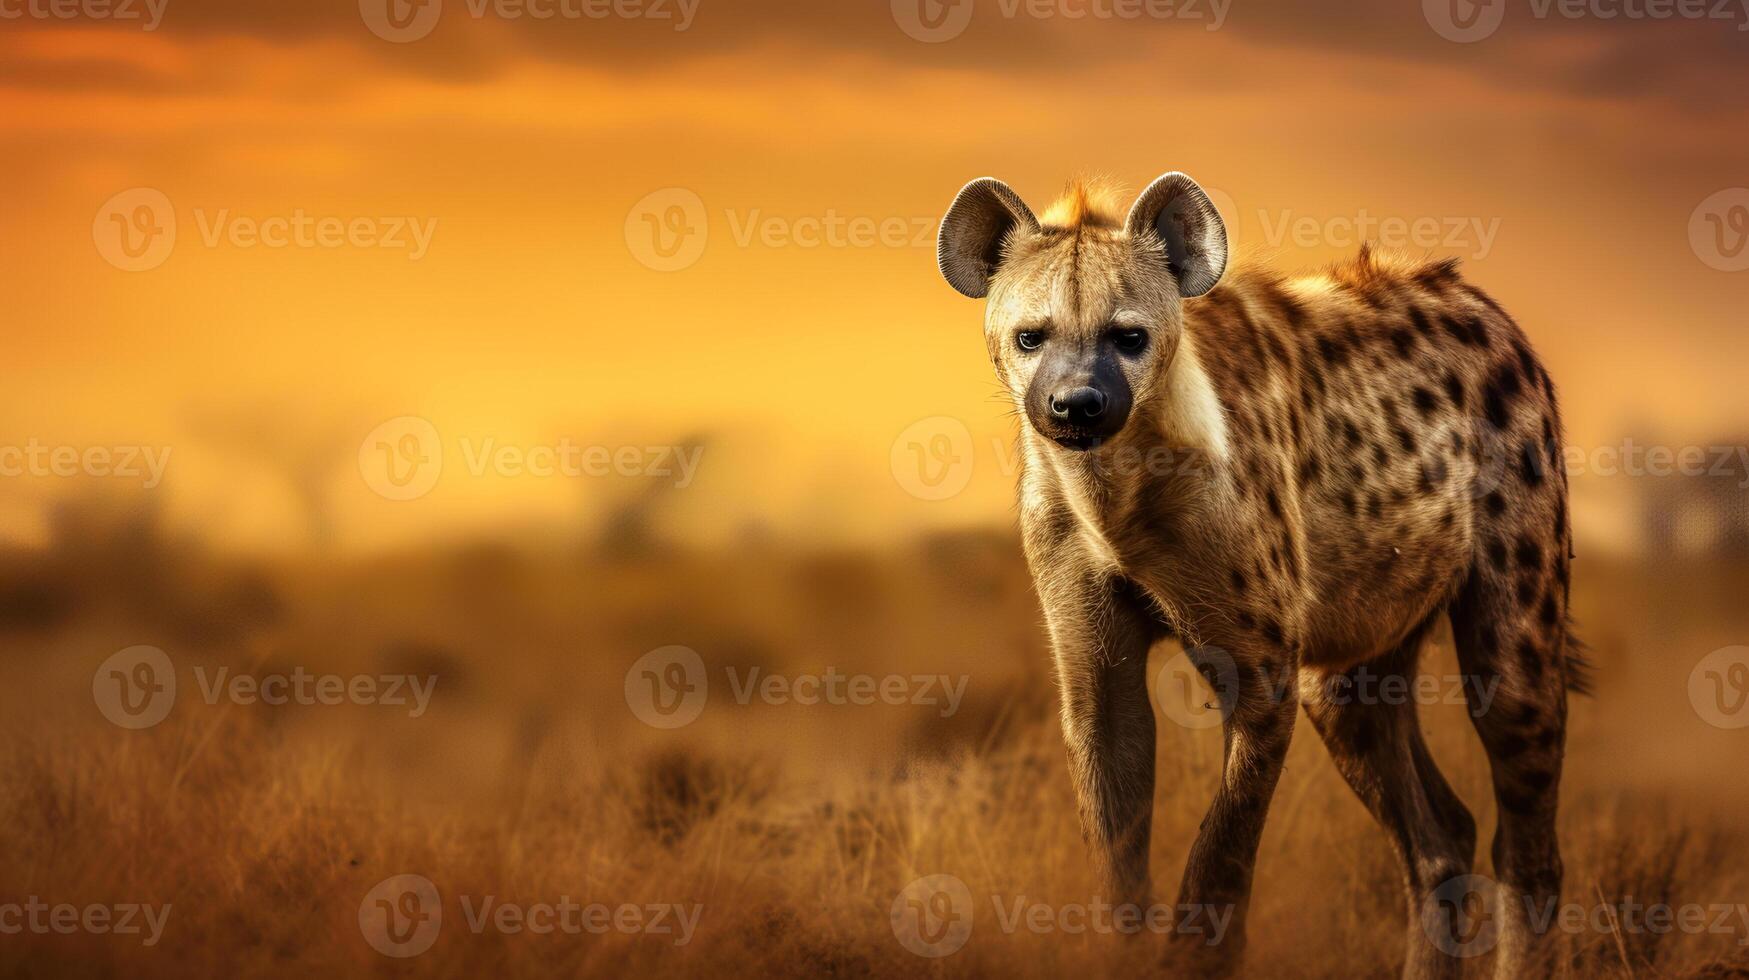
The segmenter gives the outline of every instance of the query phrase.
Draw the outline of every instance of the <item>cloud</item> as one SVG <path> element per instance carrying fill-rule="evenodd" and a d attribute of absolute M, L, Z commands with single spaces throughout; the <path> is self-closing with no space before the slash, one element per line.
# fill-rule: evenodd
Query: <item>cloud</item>
<path fill-rule="evenodd" d="M 1398 0 L 1357 0 L 1329 6 L 1289 0 L 770 0 L 428 0 L 442 10 L 428 33 L 408 43 L 391 43 L 370 32 L 359 4 L 403 3 L 407 0 L 340 0 L 288 3 L 277 0 L 173 0 L 152 39 L 235 40 L 290 46 L 334 42 L 358 49 L 359 88 L 383 72 L 463 82 L 497 76 L 531 60 L 621 72 L 631 82 L 685 63 L 722 59 L 725 72 L 743 58 L 756 67 L 778 58 L 838 72 L 847 58 L 869 71 L 913 69 L 983 72 L 994 77 L 1056 77 L 1068 83 L 1090 68 L 1126 64 L 1157 70 L 1162 86 L 1196 90 L 1248 87 L 1247 73 L 1279 52 L 1324 57 L 1331 78 L 1352 74 L 1360 64 L 1397 65 L 1409 83 L 1429 70 L 1455 72 L 1515 93 L 1538 92 L 1597 102 L 1661 102 L 1682 113 L 1738 113 L 1749 74 L 1749 12 L 1737 6 L 1734 20 L 1567 17 L 1569 6 L 1540 0 L 1493 0 L 1505 13 L 1496 31 L 1475 43 L 1453 43 L 1435 29 L 1423 4 Z M 210 73 L 148 74 L 13 59 L 0 85 L 79 90 L 105 86 L 224 86 L 233 80 Z M 1250 53 L 1214 75 L 1183 71 L 1180 56 L 1237 44 Z M 35 29 L 105 31 L 143 42 L 137 27 L 99 22 L 25 21 L 9 22 L 14 37 Z M 948 24 L 928 44 L 902 26 L 910 2 Z M 1619 0 L 1593 0 L 1603 11 L 1622 9 Z M 1429 112 L 1439 112 L 1439 93 L 1428 92 Z"/>

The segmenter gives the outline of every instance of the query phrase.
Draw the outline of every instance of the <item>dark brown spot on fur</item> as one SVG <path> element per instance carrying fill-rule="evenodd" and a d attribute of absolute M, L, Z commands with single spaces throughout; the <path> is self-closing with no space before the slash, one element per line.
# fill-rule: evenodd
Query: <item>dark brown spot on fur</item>
<path fill-rule="evenodd" d="M 1412 357 L 1417 338 L 1414 334 L 1406 329 L 1399 327 L 1392 330 L 1389 335 L 1392 344 L 1400 358 L 1407 361 Z"/>
<path fill-rule="evenodd" d="M 1349 447 L 1354 448 L 1360 445 L 1362 438 L 1357 426 L 1348 417 L 1340 417 L 1340 423 L 1343 428 L 1345 438 Z"/>
<path fill-rule="evenodd" d="M 1526 638 L 1520 641 L 1518 650 L 1519 660 L 1529 676 L 1534 679 L 1540 677 L 1544 669 L 1543 655 L 1532 639 Z M 1534 705 L 1526 704 L 1523 709 L 1529 713 L 1530 717 L 1523 719 L 1520 723 L 1528 727 L 1536 721 L 1536 710 Z"/>
<path fill-rule="evenodd" d="M 1534 604 L 1538 593 L 1537 584 L 1534 580 L 1526 578 L 1519 580 L 1516 591 L 1519 604 L 1527 608 Z"/>
<path fill-rule="evenodd" d="M 1476 345 L 1477 341 L 1471 330 L 1469 321 L 1460 319 L 1448 313 L 1440 316 L 1440 326 L 1450 335 L 1461 343 L 1472 346 Z"/>
<path fill-rule="evenodd" d="M 1519 340 L 1515 338 L 1512 343 L 1516 355 L 1525 378 L 1532 381 L 1537 378 L 1539 371 L 1539 366 L 1528 348 Z"/>
<path fill-rule="evenodd" d="M 1281 645 L 1284 639 L 1280 623 L 1272 618 L 1266 618 L 1262 621 L 1261 629 L 1263 635 L 1271 644 Z"/>
<path fill-rule="evenodd" d="M 1490 537 L 1487 546 L 1487 552 L 1490 562 L 1495 569 L 1503 572 L 1506 570 L 1507 552 L 1504 543 L 1497 537 Z"/>
<path fill-rule="evenodd" d="M 1534 488 L 1539 486 L 1544 482 L 1546 463 L 1536 443 L 1527 439 L 1521 446 L 1521 474 L 1527 485 Z"/>
<path fill-rule="evenodd" d="M 1542 552 L 1540 546 L 1528 536 L 1521 536 L 1518 541 L 1515 554 L 1520 569 L 1530 570 L 1539 568 L 1542 560 Z"/>
<path fill-rule="evenodd" d="M 1462 381 L 1455 372 L 1448 372 L 1445 378 L 1446 393 L 1454 408 L 1461 411 L 1465 408 L 1465 389 Z"/>

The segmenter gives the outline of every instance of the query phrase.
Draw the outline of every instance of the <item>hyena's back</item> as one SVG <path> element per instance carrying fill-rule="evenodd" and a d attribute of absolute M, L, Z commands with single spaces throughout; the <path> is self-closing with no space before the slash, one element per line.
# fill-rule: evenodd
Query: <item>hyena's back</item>
<path fill-rule="evenodd" d="M 1564 623 L 1568 552 L 1560 425 L 1552 384 L 1518 325 L 1491 298 L 1461 278 L 1453 261 L 1408 262 L 1362 251 L 1357 259 L 1310 278 L 1286 281 L 1259 270 L 1237 269 L 1206 297 L 1186 303 L 1186 316 L 1228 416 L 1242 495 L 1267 498 L 1267 513 L 1284 524 L 1280 546 L 1251 558 L 1260 574 L 1298 561 L 1312 598 L 1302 665 L 1339 669 L 1380 654 L 1446 606 L 1470 581 L 1491 575 L 1531 621 L 1524 644 L 1543 643 L 1542 657 L 1560 658 L 1563 636 L 1533 625 Z"/>

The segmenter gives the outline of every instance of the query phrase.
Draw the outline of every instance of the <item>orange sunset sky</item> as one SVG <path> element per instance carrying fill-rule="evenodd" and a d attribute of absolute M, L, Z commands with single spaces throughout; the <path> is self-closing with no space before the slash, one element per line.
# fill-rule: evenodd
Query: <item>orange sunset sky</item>
<path fill-rule="evenodd" d="M 1002 466 L 1012 427 L 983 351 L 979 306 L 956 295 L 935 273 L 932 224 L 964 180 L 999 175 L 1040 209 L 1073 173 L 1105 173 L 1136 189 L 1163 170 L 1184 170 L 1220 194 L 1238 243 L 1289 269 L 1354 252 L 1353 218 L 1431 219 L 1441 231 L 1425 250 L 1454 255 L 1525 324 L 1562 388 L 1570 438 L 1587 447 L 1647 432 L 1678 443 L 1743 434 L 1748 261 L 1749 181 L 1749 12 L 1702 19 L 1543 15 L 1532 0 L 1493 0 L 1505 17 L 1488 37 L 1461 43 L 1441 35 L 1442 2 L 1213 0 L 1146 7 L 1117 0 L 621 1 L 621 6 L 457 0 L 388 12 L 421 36 L 386 41 L 379 0 L 162 0 L 153 29 L 91 1 L 55 17 L 43 0 L 0 0 L 0 265 L 11 350 L 0 406 L 6 444 L 170 446 L 159 495 L 177 525 L 216 540 L 257 547 L 298 540 L 305 519 L 278 463 L 302 453 L 344 540 L 363 547 L 459 529 L 590 518 L 638 491 L 630 480 L 470 473 L 464 444 L 647 446 L 703 438 L 700 470 L 669 512 L 677 534 L 732 537 L 752 524 L 783 534 L 881 540 L 894 530 L 1009 519 L 1012 476 Z M 384 500 L 361 478 L 356 451 L 379 421 L 409 414 L 429 421 L 445 442 L 442 478 L 416 501 Z M 977 466 L 967 489 L 945 501 L 918 500 L 893 476 L 893 443 L 918 418 L 962 419 Z M 134 187 L 159 191 L 175 213 L 174 247 L 156 268 L 128 272 L 105 255 L 105 202 Z M 404 217 L 431 233 L 423 248 L 250 243 L 253 223 L 301 215 L 392 231 Z M 28 538 L 46 500 L 102 480 L 29 476 L 0 479 L 5 520 Z M 704 248 L 684 269 L 654 269 L 648 229 L 676 207 Z M 832 218 L 907 230 L 886 240 L 795 241 Z"/>

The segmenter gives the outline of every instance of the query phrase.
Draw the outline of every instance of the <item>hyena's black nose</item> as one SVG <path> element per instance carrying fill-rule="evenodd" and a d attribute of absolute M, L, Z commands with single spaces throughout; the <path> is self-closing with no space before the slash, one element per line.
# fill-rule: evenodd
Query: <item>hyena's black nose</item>
<path fill-rule="evenodd" d="M 1084 386 L 1054 393 L 1050 399 L 1050 408 L 1054 417 L 1074 425 L 1090 425 L 1098 421 L 1105 413 L 1107 400 L 1103 392 L 1094 387 Z"/>

